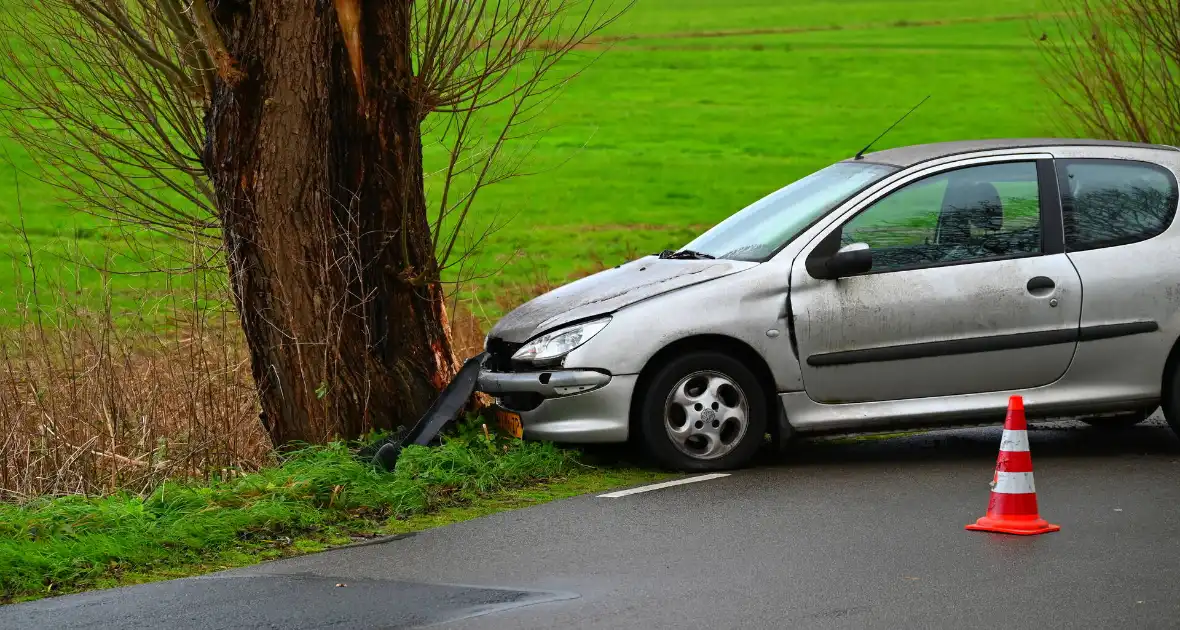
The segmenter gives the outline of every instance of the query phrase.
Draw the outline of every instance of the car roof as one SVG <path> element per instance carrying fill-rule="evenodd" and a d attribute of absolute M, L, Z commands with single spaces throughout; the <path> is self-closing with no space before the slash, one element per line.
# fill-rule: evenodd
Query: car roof
<path fill-rule="evenodd" d="M 1085 146 L 1131 148 L 1176 151 L 1180 149 L 1166 145 L 1104 140 L 1060 138 L 1017 138 L 1013 139 L 982 139 L 933 143 L 905 146 L 866 153 L 863 157 L 863 161 L 886 164 L 902 167 L 909 167 L 927 161 L 949 156 L 982 151 L 1047 147 L 1058 146 Z M 848 158 L 848 163 L 856 158 Z"/>

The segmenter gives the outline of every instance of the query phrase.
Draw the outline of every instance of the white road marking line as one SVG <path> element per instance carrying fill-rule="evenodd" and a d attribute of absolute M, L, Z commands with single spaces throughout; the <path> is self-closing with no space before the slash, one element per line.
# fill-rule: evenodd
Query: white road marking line
<path fill-rule="evenodd" d="M 665 482 L 658 483 L 640 487 L 598 495 L 598 498 L 617 498 L 679 485 L 706 481 L 730 476 L 730 473 L 714 473 Z"/>

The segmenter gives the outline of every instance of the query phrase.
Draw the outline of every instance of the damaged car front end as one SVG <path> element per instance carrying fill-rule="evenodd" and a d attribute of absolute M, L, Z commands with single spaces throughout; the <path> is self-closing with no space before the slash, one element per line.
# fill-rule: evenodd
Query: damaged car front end
<path fill-rule="evenodd" d="M 712 260 L 672 260 L 649 256 L 577 281 L 539 297 L 506 315 L 489 333 L 486 343 L 487 356 L 476 389 L 495 397 L 500 426 L 517 435 L 532 439 L 576 443 L 603 443 L 627 441 L 632 400 L 638 375 L 628 359 L 628 347 L 596 347 L 592 354 L 584 350 L 612 326 L 612 312 L 674 290 L 727 275 L 745 268 L 746 264 Z"/>
<path fill-rule="evenodd" d="M 628 409 L 634 381 L 633 375 L 615 375 L 607 368 L 566 368 L 562 365 L 566 357 L 609 324 L 611 318 L 607 317 L 568 326 L 540 336 L 525 344 L 507 342 L 501 338 L 489 336 L 487 344 L 488 356 L 479 375 L 477 389 L 494 397 L 501 426 L 520 437 L 527 433 L 530 438 L 553 441 L 592 442 L 626 441 Z"/>

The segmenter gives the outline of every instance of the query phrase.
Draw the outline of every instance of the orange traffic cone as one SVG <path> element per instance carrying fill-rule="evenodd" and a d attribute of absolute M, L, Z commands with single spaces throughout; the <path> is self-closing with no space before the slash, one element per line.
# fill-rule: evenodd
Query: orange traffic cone
<path fill-rule="evenodd" d="M 987 515 L 966 526 L 967 530 L 1029 535 L 1059 531 L 1061 527 L 1049 523 L 1039 516 L 1023 401 L 1021 396 L 1011 396 L 994 476 Z"/>

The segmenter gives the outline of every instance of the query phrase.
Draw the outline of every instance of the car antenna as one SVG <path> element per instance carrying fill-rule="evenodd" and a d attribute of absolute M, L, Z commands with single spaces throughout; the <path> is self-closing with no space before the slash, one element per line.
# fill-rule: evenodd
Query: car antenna
<path fill-rule="evenodd" d="M 863 154 L 890 131 L 903 121 L 919 107 L 927 101 L 931 96 L 929 95 L 925 98 L 878 136 L 856 154 L 855 160 L 859 160 L 863 159 Z"/>

